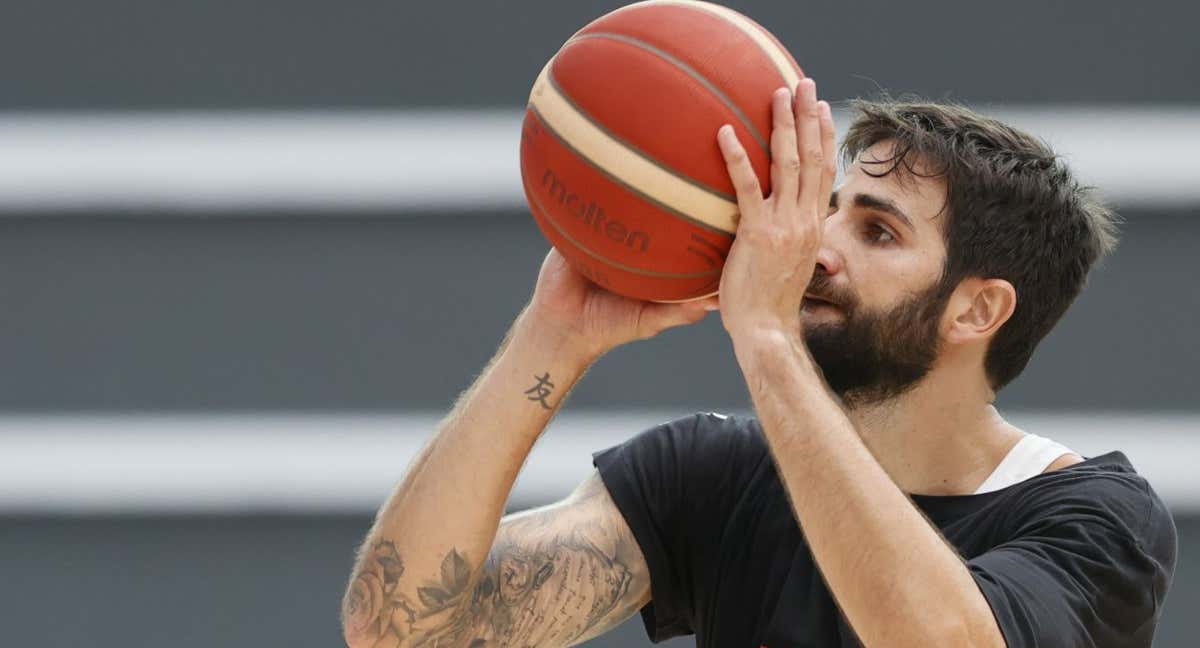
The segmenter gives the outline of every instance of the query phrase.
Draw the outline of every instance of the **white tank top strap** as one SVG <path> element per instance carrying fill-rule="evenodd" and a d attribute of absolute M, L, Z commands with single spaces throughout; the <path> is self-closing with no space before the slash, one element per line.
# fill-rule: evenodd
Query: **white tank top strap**
<path fill-rule="evenodd" d="M 1042 473 L 1056 460 L 1064 455 L 1074 453 L 1070 449 L 1052 440 L 1028 433 L 1012 448 L 989 476 L 976 490 L 974 494 L 986 493 L 1008 487 Z"/>

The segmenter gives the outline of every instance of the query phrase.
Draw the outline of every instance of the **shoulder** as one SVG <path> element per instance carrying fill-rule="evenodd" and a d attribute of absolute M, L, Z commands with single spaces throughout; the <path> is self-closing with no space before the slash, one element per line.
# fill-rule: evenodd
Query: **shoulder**
<path fill-rule="evenodd" d="M 698 411 L 691 414 L 667 421 L 650 430 L 664 429 L 686 431 L 692 433 L 713 435 L 744 443 L 765 442 L 760 425 L 756 417 L 744 414 L 709 411 Z"/>
<path fill-rule="evenodd" d="M 1043 532 L 1048 529 L 1068 526 L 1101 529 L 1112 535 L 1127 539 L 1149 553 L 1159 556 L 1166 562 L 1174 563 L 1176 530 L 1168 508 L 1145 477 L 1138 473 L 1122 452 L 1111 452 L 1067 467 L 1040 475 L 1012 487 L 1009 504 L 1012 521 L 1023 532 Z"/>
<path fill-rule="evenodd" d="M 703 434 L 717 442 L 752 450 L 768 451 L 768 446 L 760 424 L 756 417 L 749 415 L 724 413 L 707 411 L 708 412 L 697 412 L 680 420 L 688 422 L 695 433 Z"/>
<path fill-rule="evenodd" d="M 1011 645 L 1094 645 L 1098 644 L 1147 645 L 1173 576 L 1176 559 L 1177 534 L 1167 508 L 1146 479 L 1136 472 L 1124 454 L 1114 452 L 1026 480 L 997 493 L 988 509 L 999 519 L 997 544 L 968 560 L 971 570 Z"/>
<path fill-rule="evenodd" d="M 700 455 L 748 457 L 767 453 L 769 449 L 757 419 L 751 416 L 713 412 L 695 412 L 695 413 L 666 421 L 645 429 L 618 445 L 594 454 L 597 459 L 603 455 L 620 454 L 629 458 L 667 454 L 694 458 Z"/>
<path fill-rule="evenodd" d="M 696 466 L 706 472 L 718 471 L 725 467 L 751 467 L 769 457 L 769 447 L 758 420 L 752 416 L 711 412 L 697 412 L 691 415 L 663 424 L 666 434 L 681 446 L 688 448 Z"/>
<path fill-rule="evenodd" d="M 636 490 L 642 498 L 668 499 L 676 495 L 690 502 L 711 501 L 711 496 L 737 493 L 768 474 L 773 467 L 767 443 L 757 420 L 752 417 L 711 412 L 697 412 L 649 427 L 620 444 L 593 454 L 593 462 L 610 490 Z"/>
<path fill-rule="evenodd" d="M 1013 492 L 1024 504 L 1040 509 L 1061 508 L 1064 514 L 1074 510 L 1071 505 L 1090 504 L 1084 508 L 1100 507 L 1109 509 L 1123 517 L 1138 517 L 1138 513 L 1162 503 L 1146 479 L 1136 471 L 1125 455 L 1119 452 L 1112 452 L 1038 475 L 1012 487 Z"/>

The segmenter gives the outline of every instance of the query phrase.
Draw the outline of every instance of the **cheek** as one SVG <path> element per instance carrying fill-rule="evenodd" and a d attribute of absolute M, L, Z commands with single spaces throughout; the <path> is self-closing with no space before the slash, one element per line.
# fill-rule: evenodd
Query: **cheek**
<path fill-rule="evenodd" d="M 857 295 L 863 306 L 884 309 L 912 295 L 922 292 L 941 276 L 942 259 L 932 253 L 920 250 L 897 248 L 872 250 L 858 256 L 853 263 L 847 262 L 846 272 Z"/>

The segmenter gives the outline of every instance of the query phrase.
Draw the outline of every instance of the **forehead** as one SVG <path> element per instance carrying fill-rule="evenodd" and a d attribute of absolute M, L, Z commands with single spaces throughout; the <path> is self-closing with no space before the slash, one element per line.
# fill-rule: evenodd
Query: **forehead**
<path fill-rule="evenodd" d="M 874 145 L 862 152 L 846 170 L 841 182 L 837 189 L 842 200 L 852 199 L 855 194 L 867 194 L 888 199 L 901 208 L 910 218 L 918 231 L 930 227 L 940 230 L 946 202 L 946 186 L 943 177 L 934 175 L 916 156 L 907 156 L 905 164 L 897 164 L 895 157 L 895 143 L 891 140 L 885 140 Z"/>

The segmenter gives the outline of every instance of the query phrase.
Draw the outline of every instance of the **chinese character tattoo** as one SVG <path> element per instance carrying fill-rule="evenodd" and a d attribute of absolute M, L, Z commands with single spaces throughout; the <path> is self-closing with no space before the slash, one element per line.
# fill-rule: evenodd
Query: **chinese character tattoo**
<path fill-rule="evenodd" d="M 554 385 L 549 379 L 549 375 L 547 371 L 541 377 L 534 375 L 537 382 L 534 386 L 524 392 L 527 396 L 528 400 L 539 402 L 544 409 L 549 410 L 553 408 L 547 403 L 546 398 L 550 395 Z"/>

